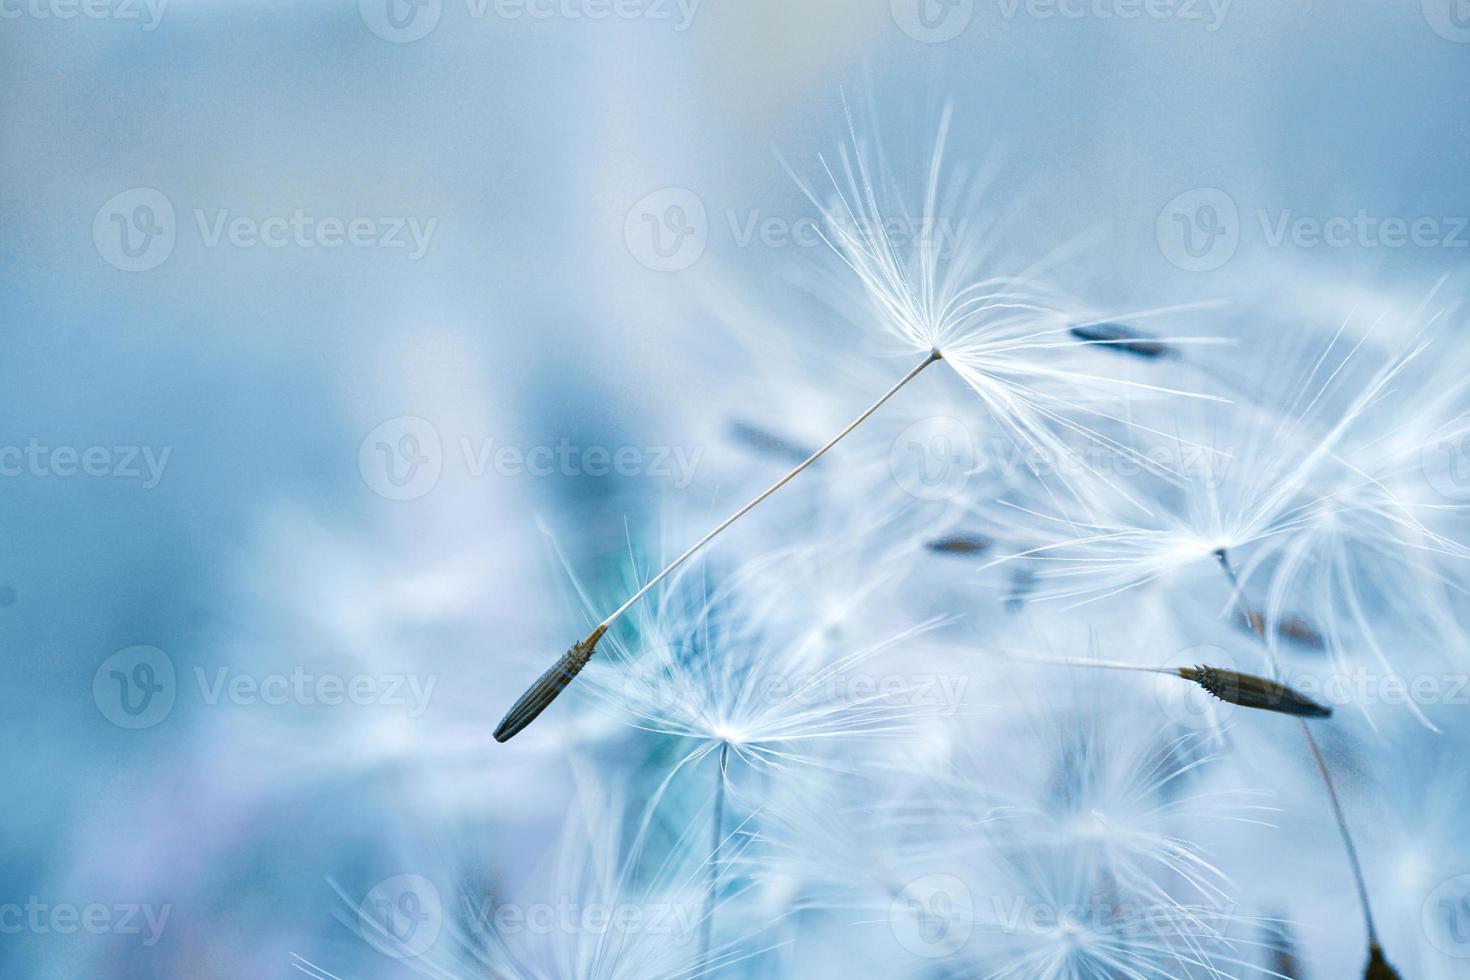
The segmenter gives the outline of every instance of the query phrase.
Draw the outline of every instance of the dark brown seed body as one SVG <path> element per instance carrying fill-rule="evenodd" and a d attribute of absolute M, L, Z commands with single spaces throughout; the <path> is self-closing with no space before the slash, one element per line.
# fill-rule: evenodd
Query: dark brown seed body
<path fill-rule="evenodd" d="M 1365 980 L 1402 980 L 1401 975 L 1386 961 L 1382 948 L 1374 942 L 1370 947 L 1370 956 L 1365 975 Z"/>
<path fill-rule="evenodd" d="M 1075 325 L 1069 330 L 1073 336 L 1084 341 L 1140 357 L 1151 359 L 1178 356 L 1176 349 L 1144 332 L 1120 323 L 1112 322 L 1101 322 Z"/>
<path fill-rule="evenodd" d="M 506 742 L 532 722 L 564 690 L 586 665 L 595 651 L 596 645 L 606 629 L 600 625 L 591 635 L 575 644 L 524 693 L 506 714 L 492 735 L 497 742 Z"/>
<path fill-rule="evenodd" d="M 1178 669 L 1179 676 L 1198 684 L 1220 700 L 1242 706 L 1303 717 L 1330 717 L 1331 709 L 1311 700 L 1280 683 L 1256 676 L 1225 669 L 1200 665 Z"/>
<path fill-rule="evenodd" d="M 955 534 L 934 539 L 927 542 L 926 547 L 933 552 L 952 555 L 970 555 L 984 553 L 990 546 L 990 540 L 980 535 L 964 534 Z"/>

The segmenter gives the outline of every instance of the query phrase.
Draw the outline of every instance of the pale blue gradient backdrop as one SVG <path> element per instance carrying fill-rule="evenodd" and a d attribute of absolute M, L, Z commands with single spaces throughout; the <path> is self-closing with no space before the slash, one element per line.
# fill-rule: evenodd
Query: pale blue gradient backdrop
<path fill-rule="evenodd" d="M 999 159 L 1003 193 L 1026 191 L 1050 224 L 1032 229 L 1040 243 L 1089 234 L 1100 244 L 1061 283 L 1097 304 L 1130 307 L 1231 296 L 1311 268 L 1343 283 L 1413 289 L 1466 267 L 1470 248 L 1270 247 L 1257 214 L 1452 216 L 1470 214 L 1470 45 L 1442 37 L 1416 2 L 1237 2 L 1195 18 L 1040 17 L 987 0 L 954 40 L 926 44 L 901 31 L 888 0 L 702 0 L 685 30 L 672 3 L 668 19 L 474 18 L 463 0 L 448 0 L 427 36 L 401 44 L 376 36 L 353 0 L 172 0 L 159 21 L 57 17 L 44 0 L 4 0 L 0 32 L 1 445 L 103 448 L 117 467 L 131 447 L 169 453 L 160 479 L 23 469 L 0 478 L 0 634 L 5 656 L 0 902 L 169 908 L 158 942 L 116 927 L 94 935 L 28 927 L 0 936 L 0 972 L 8 977 L 287 976 L 292 952 L 327 961 L 345 977 L 401 975 L 339 922 L 330 878 L 352 891 L 458 848 L 485 855 L 487 874 L 512 877 L 535 860 L 548 835 L 535 801 L 510 792 L 525 765 L 488 736 L 510 693 L 498 678 L 565 645 L 565 599 L 535 521 L 558 528 L 574 564 L 615 563 L 626 525 L 648 527 L 664 503 L 700 510 L 748 476 L 719 461 L 720 380 L 750 372 L 738 358 L 711 368 L 699 297 L 714 282 L 783 284 L 793 247 L 742 244 L 734 229 L 758 214 L 789 220 L 811 213 L 771 149 L 808 172 L 845 135 L 842 96 L 873 117 L 899 172 L 922 173 L 941 106 L 956 103 L 950 160 L 965 167 Z M 220 670 L 257 677 L 293 672 L 434 675 L 439 688 L 421 718 L 375 706 L 209 702 L 199 682 Z M 210 246 L 196 215 L 265 218 L 301 210 L 313 216 L 432 219 L 429 248 Z M 662 475 L 471 474 L 459 440 L 475 446 L 675 446 L 708 451 L 689 486 Z M 708 212 L 706 253 L 679 273 L 646 269 L 624 235 L 630 207 L 667 186 L 692 190 Z M 1239 251 L 1218 269 L 1188 273 L 1170 262 L 1155 221 L 1172 198 L 1197 188 L 1222 189 L 1238 209 Z M 408 501 L 386 499 L 358 463 L 373 427 L 402 415 L 429 418 L 442 442 L 442 474 L 431 492 Z M 163 263 L 139 273 L 115 268 L 93 238 L 99 208 L 129 188 L 156 188 L 173 206 L 175 244 Z M 99 665 L 134 644 L 161 649 L 178 675 L 167 717 L 140 731 L 114 725 L 92 692 Z"/>

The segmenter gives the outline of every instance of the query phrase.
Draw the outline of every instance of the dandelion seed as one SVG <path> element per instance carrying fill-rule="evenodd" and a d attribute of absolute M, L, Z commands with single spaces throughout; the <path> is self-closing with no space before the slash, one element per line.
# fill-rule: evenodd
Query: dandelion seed
<path fill-rule="evenodd" d="M 941 554 L 963 556 L 981 554 L 990 548 L 991 544 L 990 540 L 984 536 L 973 534 L 957 533 L 926 541 L 926 547 L 931 551 Z"/>
<path fill-rule="evenodd" d="M 1332 710 L 1279 683 L 1249 674 L 1201 665 L 1177 669 L 1178 676 L 1197 684 L 1220 700 L 1240 706 L 1305 717 L 1325 718 L 1331 716 Z"/>
<path fill-rule="evenodd" d="M 1205 665 L 1183 667 L 1147 666 L 1100 660 L 1050 660 L 1042 658 L 1023 658 L 1023 662 L 1153 673 L 1176 676 L 1196 684 L 1219 700 L 1239 706 L 1301 717 L 1324 718 L 1332 716 L 1332 709 L 1316 702 L 1281 683 L 1251 674 Z"/>
<path fill-rule="evenodd" d="M 1123 324 L 1114 322 L 1101 322 L 1088 324 L 1079 324 L 1070 328 L 1071 335 L 1090 344 L 1109 348 L 1148 359 L 1179 357 L 1179 351 L 1149 334 Z"/>
<path fill-rule="evenodd" d="M 536 719 L 582 670 L 595 652 L 597 644 L 608 628 L 660 582 L 722 532 L 793 479 L 849 434 L 929 365 L 942 358 L 938 350 L 932 352 L 846 427 L 805 460 L 714 528 L 666 566 L 596 626 L 587 637 L 572 646 L 558 663 L 544 673 L 510 709 L 495 730 L 494 737 L 499 742 L 506 742 Z"/>

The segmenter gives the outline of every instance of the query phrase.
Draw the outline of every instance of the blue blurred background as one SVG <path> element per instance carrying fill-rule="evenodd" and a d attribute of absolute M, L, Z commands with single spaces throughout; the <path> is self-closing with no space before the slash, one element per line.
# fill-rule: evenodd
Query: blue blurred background
<path fill-rule="evenodd" d="M 787 274 L 816 250 L 781 233 L 813 212 L 772 150 L 806 175 L 847 134 L 843 98 L 869 115 L 896 171 L 923 175 L 942 106 L 955 104 L 951 163 L 998 166 L 998 189 L 1034 204 L 1033 245 L 1084 239 L 1096 246 L 1060 283 L 1101 307 L 1134 308 L 1277 291 L 1316 311 L 1415 293 L 1466 265 L 1470 232 L 1433 244 L 1272 242 L 1281 215 L 1455 216 L 1470 213 L 1470 18 L 1452 0 L 1163 2 L 1132 18 L 1127 3 L 906 2 L 902 0 L 643 0 L 610 10 L 590 0 L 541 5 L 389 0 L 0 1 L 1 464 L 0 629 L 5 658 L 0 900 L 41 922 L 0 934 L 0 975 L 37 978 L 291 976 L 294 952 L 353 976 L 406 976 L 344 925 L 332 881 L 357 894 L 389 875 L 474 852 L 492 878 L 522 875 L 546 845 L 567 780 L 548 746 L 495 747 L 488 735 L 515 688 L 568 640 L 566 591 L 537 522 L 554 529 L 573 567 L 615 567 L 629 527 L 650 529 L 668 507 L 703 512 L 750 479 L 723 434 L 761 366 L 710 310 L 713 296 L 801 295 Z M 842 334 L 796 314 L 788 326 L 849 352 Z M 580 449 L 633 447 L 619 468 Z M 74 906 L 98 928 L 67 928 L 58 907 Z M 579 465 L 541 465 L 563 444 Z"/>

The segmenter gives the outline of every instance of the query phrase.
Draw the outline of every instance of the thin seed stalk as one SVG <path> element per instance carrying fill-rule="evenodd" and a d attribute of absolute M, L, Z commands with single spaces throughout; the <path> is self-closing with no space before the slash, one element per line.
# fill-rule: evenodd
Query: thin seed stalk
<path fill-rule="evenodd" d="M 701 966 L 707 963 L 711 946 L 714 915 L 719 903 L 718 893 L 720 882 L 719 852 L 723 843 L 723 833 L 726 777 L 728 766 L 729 742 L 724 742 L 721 748 L 716 776 L 717 782 L 712 820 L 712 841 L 710 862 L 708 874 L 708 909 L 701 925 L 700 959 L 695 962 Z"/>
<path fill-rule="evenodd" d="M 524 693 L 506 714 L 495 730 L 494 737 L 498 742 L 506 742 L 526 727 L 562 693 L 582 670 L 595 652 L 597 642 L 616 621 L 653 588 L 722 532 L 788 483 L 854 430 L 927 367 L 943 357 L 937 349 L 931 353 L 849 424 L 802 462 L 711 530 L 672 561 L 596 626 L 588 636 L 574 645 Z"/>
<path fill-rule="evenodd" d="M 1326 790 L 1354 880 L 1369 943 L 1369 961 L 1364 980 L 1398 980 L 1398 975 L 1387 962 L 1380 946 L 1366 881 L 1356 845 L 1330 771 L 1315 739 L 1303 719 L 1301 730 Z M 1221 548 L 1214 553 L 1232 589 L 1232 595 L 1248 626 L 1253 612 L 1245 601 L 1240 581 L 1225 549 Z M 1251 631 L 1270 653 L 1264 634 Z"/>

